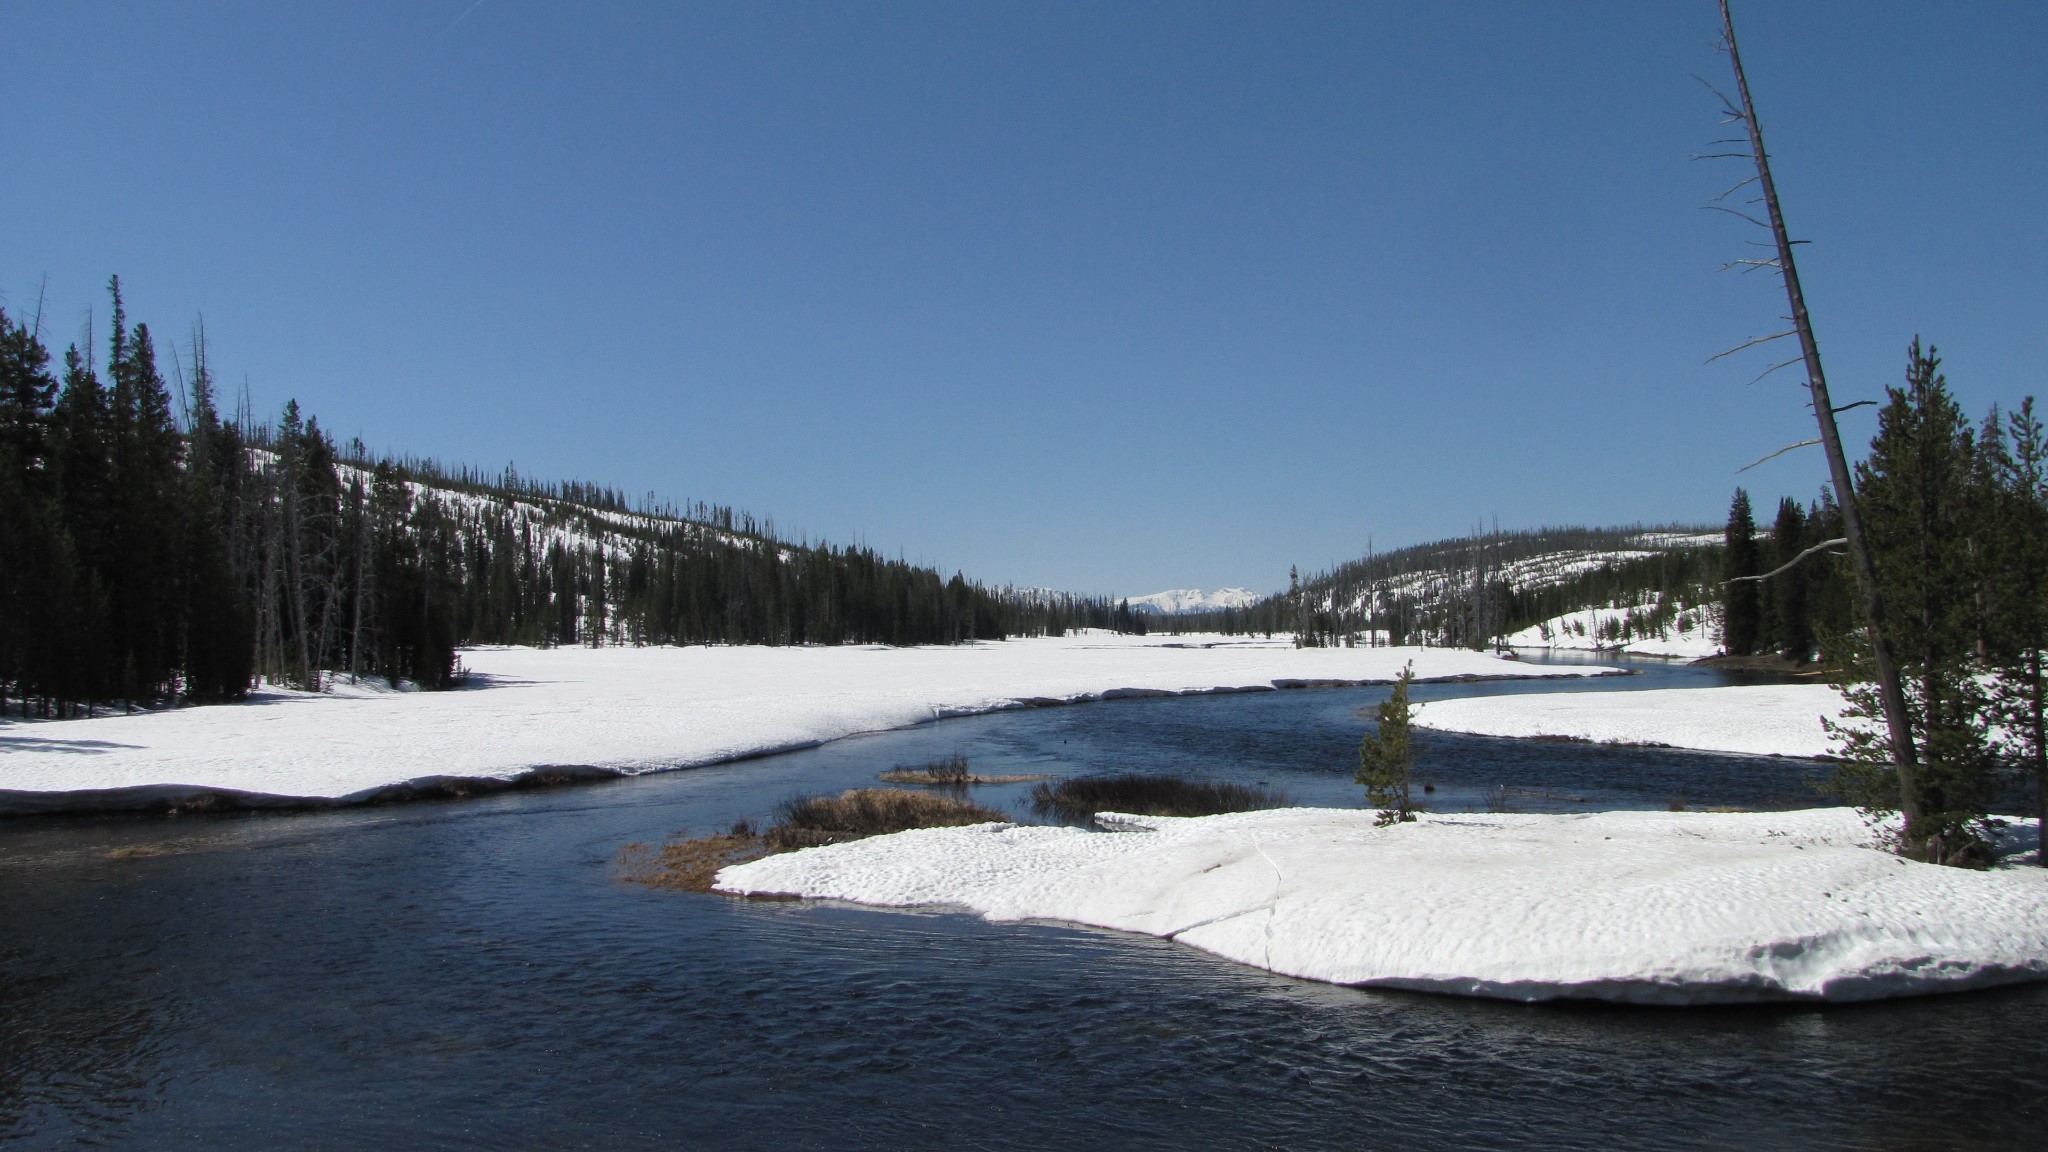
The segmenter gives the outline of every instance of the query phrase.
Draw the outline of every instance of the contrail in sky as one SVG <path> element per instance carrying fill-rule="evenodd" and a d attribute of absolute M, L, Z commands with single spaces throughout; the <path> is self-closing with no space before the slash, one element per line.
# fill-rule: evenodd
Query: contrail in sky
<path fill-rule="evenodd" d="M 443 32 L 450 30 L 483 4 L 486 0 L 476 0 L 446 27 Z"/>

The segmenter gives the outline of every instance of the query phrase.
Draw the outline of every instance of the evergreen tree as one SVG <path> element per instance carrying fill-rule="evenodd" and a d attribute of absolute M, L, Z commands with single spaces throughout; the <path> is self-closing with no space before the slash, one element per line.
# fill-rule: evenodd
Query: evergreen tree
<path fill-rule="evenodd" d="M 4 712 L 10 684 L 22 695 L 25 716 L 29 694 L 49 695 L 47 659 L 62 637 L 53 630 L 64 614 L 61 598 L 68 579 L 52 569 L 70 564 L 57 501 L 51 429 L 56 383 L 48 368 L 49 355 L 33 330 L 0 311 L 0 712 Z"/>
<path fill-rule="evenodd" d="M 1858 631 L 1860 618 L 1854 599 L 1854 585 L 1843 556 L 1810 557 L 1796 571 L 1805 585 L 1805 599 L 1820 659 L 1838 665 L 1844 639 Z M 1842 519 L 1831 488 L 1824 484 L 1817 499 L 1808 509 L 1803 537 L 1812 542 L 1842 539 Z"/>
<path fill-rule="evenodd" d="M 247 694 L 253 674 L 254 635 L 253 618 L 231 564 L 220 445 L 225 435 L 216 411 L 203 334 L 195 338 L 190 386 L 186 462 L 180 493 L 184 539 L 183 667 L 186 696 L 195 702 L 237 700 Z"/>
<path fill-rule="evenodd" d="M 1979 860 L 1984 848 L 1978 831 L 1994 789 L 1985 728 L 1987 701 L 1977 662 L 1977 572 L 1971 551 L 1974 441 L 1969 424 L 1946 387 L 1934 348 L 1923 351 L 1917 338 L 1910 349 L 1906 385 L 1890 388 L 1869 455 L 1856 472 L 1873 567 L 1885 602 L 1894 611 L 1888 627 L 1907 692 L 1909 719 L 1921 759 L 1914 782 L 1918 814 L 1905 850 L 1941 863 Z M 1904 808 L 1888 739 L 1871 724 L 1837 729 L 1847 763 L 1839 775 L 1844 791 L 1867 807 L 1885 812 Z M 1870 676 L 1860 664 L 1849 669 L 1845 684 L 1852 720 L 1876 721 L 1883 715 Z"/>
<path fill-rule="evenodd" d="M 109 401 L 110 510 L 107 567 L 100 575 L 109 596 L 112 638 L 115 645 L 118 693 L 125 702 L 154 701 L 175 690 L 182 574 L 180 507 L 175 495 L 181 484 L 182 441 L 173 419 L 168 391 L 157 367 L 154 344 L 146 324 L 127 330 L 118 276 L 110 281 L 113 327 L 109 372 L 113 385 Z"/>
<path fill-rule="evenodd" d="M 1413 763 L 1412 734 L 1408 692 L 1414 676 L 1411 662 L 1396 682 L 1389 699 L 1377 707 L 1377 729 L 1361 739 L 1355 781 L 1365 786 L 1367 803 L 1380 811 L 1374 823 L 1380 826 L 1412 821 L 1421 807 L 1411 797 L 1411 779 Z"/>
<path fill-rule="evenodd" d="M 1997 672 L 1992 703 L 2003 736 L 1997 751 L 2019 782 L 2032 787 L 2040 827 L 2048 829 L 2048 442 L 2030 396 L 2007 420 L 2009 450 L 2001 458 L 1996 495 L 2001 513 L 1995 526 L 2000 538 L 1998 595 L 1991 659 Z M 2037 862 L 2048 867 L 2048 839 L 2036 853 Z"/>
<path fill-rule="evenodd" d="M 1795 664 L 1805 664 L 1812 658 L 1815 641 L 1808 603 L 1810 584 L 1807 572 L 1789 568 L 1765 583 L 1774 607 L 1772 615 L 1773 639 L 1777 651 Z M 1773 530 L 1774 570 L 1791 564 L 1806 547 L 1805 516 L 1797 501 L 1787 497 L 1781 500 Z"/>
<path fill-rule="evenodd" d="M 1725 533 L 1723 600 L 1723 648 L 1729 656 L 1747 656 L 1757 652 L 1762 623 L 1758 581 L 1737 578 L 1757 575 L 1759 557 L 1751 503 L 1746 491 L 1737 487 L 1732 501 Z"/>

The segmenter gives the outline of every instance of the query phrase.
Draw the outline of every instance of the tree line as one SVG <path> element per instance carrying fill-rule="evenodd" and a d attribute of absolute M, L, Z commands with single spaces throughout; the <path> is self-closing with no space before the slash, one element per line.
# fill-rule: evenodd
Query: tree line
<path fill-rule="evenodd" d="M 196 328 L 186 357 L 171 356 L 174 392 L 147 324 L 130 325 L 115 277 L 104 363 L 96 362 L 90 331 L 53 366 L 39 317 L 0 316 L 0 709 L 61 718 L 98 707 L 237 700 L 262 680 L 316 691 L 337 675 L 383 677 L 425 688 L 449 688 L 463 679 L 457 648 L 471 644 L 923 644 L 1063 633 L 1080 627 L 1139 629 L 1128 608 L 1100 598 L 987 586 L 860 548 L 778 541 L 770 524 L 726 507 L 631 506 L 618 491 L 580 482 L 545 483 L 411 458 L 373 457 L 358 440 L 342 446 L 294 401 L 273 422 L 220 413 L 203 330 Z"/>
<path fill-rule="evenodd" d="M 1915 836 L 1939 858 L 1958 863 L 1982 862 L 1988 850 L 1987 816 L 1993 807 L 2030 792 L 2039 813 L 2048 818 L 2048 524 L 2048 442 L 2031 396 L 2009 413 L 1993 407 L 1973 425 L 1948 388 L 1936 350 L 1913 341 L 1903 384 L 1888 387 L 1868 455 L 1854 467 L 1857 502 L 1921 761 L 1913 780 L 1919 810 Z M 1793 660 L 1825 662 L 1850 699 L 1849 719 L 1835 730 L 1845 762 L 1836 784 L 1851 801 L 1877 810 L 1899 811 L 1902 797 L 1849 571 L 1841 550 L 1840 514 L 1829 491 L 1807 508 L 1781 500 L 1768 549 L 1758 546 L 1748 495 L 1738 489 L 1727 526 L 1726 647 L 1731 654 L 1776 651 Z"/>

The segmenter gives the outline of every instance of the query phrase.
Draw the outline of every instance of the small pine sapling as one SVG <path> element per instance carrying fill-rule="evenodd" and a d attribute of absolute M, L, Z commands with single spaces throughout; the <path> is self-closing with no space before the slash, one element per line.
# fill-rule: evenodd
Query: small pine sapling
<path fill-rule="evenodd" d="M 1378 706 L 1378 727 L 1361 740 L 1356 781 L 1365 786 L 1367 803 L 1378 810 L 1377 827 L 1412 821 L 1422 806 L 1411 798 L 1410 787 L 1413 758 L 1408 690 L 1413 680 L 1412 663 L 1405 667 L 1389 699 Z"/>

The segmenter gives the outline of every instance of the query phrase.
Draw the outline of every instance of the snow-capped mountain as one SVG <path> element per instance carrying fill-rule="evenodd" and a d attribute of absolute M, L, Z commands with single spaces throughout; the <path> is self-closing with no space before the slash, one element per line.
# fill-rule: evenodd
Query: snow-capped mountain
<path fill-rule="evenodd" d="M 1260 594 L 1242 588 L 1224 588 L 1211 593 L 1197 589 L 1180 589 L 1164 591 L 1129 599 L 1130 608 L 1163 615 L 1172 615 L 1191 612 L 1216 611 L 1228 608 L 1245 608 L 1264 599 Z"/>

